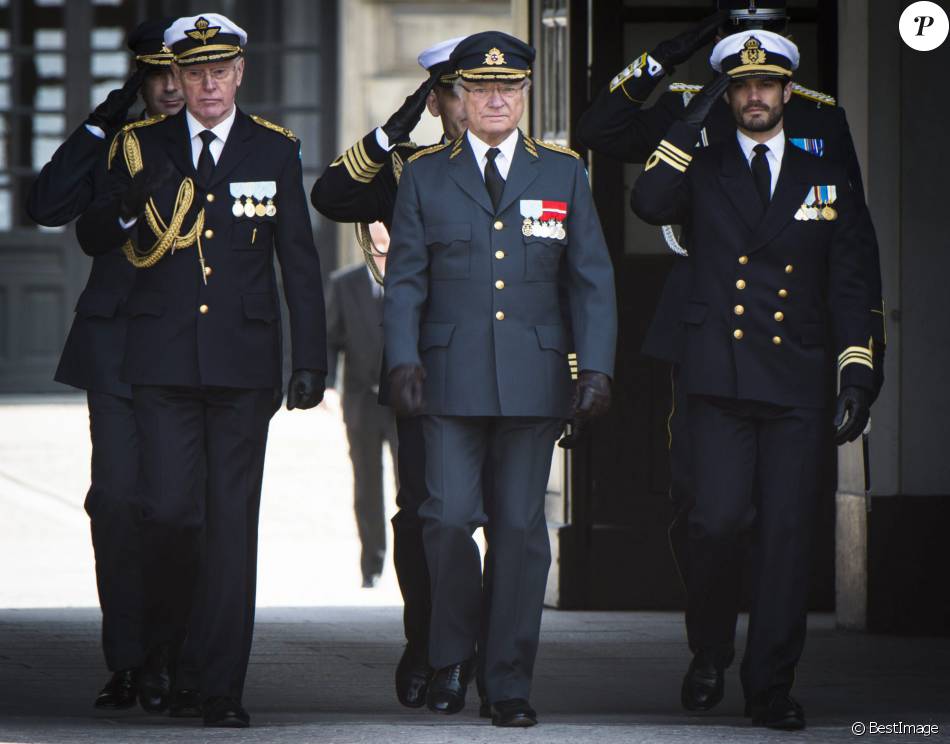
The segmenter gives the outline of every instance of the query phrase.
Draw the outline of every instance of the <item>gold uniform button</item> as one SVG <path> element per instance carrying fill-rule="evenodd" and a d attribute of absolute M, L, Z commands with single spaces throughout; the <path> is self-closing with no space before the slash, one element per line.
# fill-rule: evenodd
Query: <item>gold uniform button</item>
<path fill-rule="evenodd" d="M 213 272 L 212 267 L 208 266 L 205 266 L 204 271 L 205 276 L 211 276 Z"/>
<path fill-rule="evenodd" d="M 506 318 L 504 312 L 500 310 L 496 312 L 495 316 L 497 320 L 502 321 Z"/>
<path fill-rule="evenodd" d="M 735 329 L 733 333 L 734 338 L 738 340 L 742 339 L 744 335 L 744 332 L 740 329 Z"/>
<path fill-rule="evenodd" d="M 744 265 L 748 264 L 749 260 L 748 256 L 743 255 L 739 257 L 738 262 L 740 265 Z"/>
<path fill-rule="evenodd" d="M 744 290 L 746 287 L 746 281 L 743 279 L 739 279 L 736 283 L 736 287 L 740 290 Z"/>
<path fill-rule="evenodd" d="M 209 306 L 205 304 L 203 304 L 198 307 L 200 313 L 204 315 L 208 313 L 209 311 Z"/>
<path fill-rule="evenodd" d="M 206 198 L 207 202 L 212 203 L 215 199 L 215 197 L 213 193 L 207 193 Z"/>
<path fill-rule="evenodd" d="M 787 274 L 791 274 L 794 270 L 794 268 L 792 264 L 788 264 L 785 268 L 785 273 Z"/>
<path fill-rule="evenodd" d="M 734 308 L 734 314 L 738 316 L 741 316 L 745 311 L 745 309 L 743 305 L 736 305 Z"/>
<path fill-rule="evenodd" d="M 495 230 L 499 230 L 503 229 L 504 225 L 504 223 L 500 220 L 496 220 L 498 221 L 495 221 L 493 226 Z"/>
<path fill-rule="evenodd" d="M 784 313 L 780 311 L 776 311 L 773 316 L 776 321 L 781 322 L 784 320 Z"/>
<path fill-rule="evenodd" d="M 788 292 L 787 290 L 783 288 L 778 291 L 778 295 L 779 297 L 784 299 L 788 297 Z"/>
<path fill-rule="evenodd" d="M 781 345 L 782 341 L 781 337 L 775 335 L 772 339 L 773 344 L 777 346 Z"/>
<path fill-rule="evenodd" d="M 214 231 L 209 228 L 204 231 L 204 237 L 207 239 L 212 239 L 214 236 Z"/>
<path fill-rule="evenodd" d="M 495 283 L 495 288 L 499 290 L 501 290 L 505 288 L 505 284 L 503 280 L 497 280 Z"/>
<path fill-rule="evenodd" d="M 506 255 L 504 251 L 500 250 L 499 250 L 494 253 L 496 259 L 499 260 L 504 259 Z"/>

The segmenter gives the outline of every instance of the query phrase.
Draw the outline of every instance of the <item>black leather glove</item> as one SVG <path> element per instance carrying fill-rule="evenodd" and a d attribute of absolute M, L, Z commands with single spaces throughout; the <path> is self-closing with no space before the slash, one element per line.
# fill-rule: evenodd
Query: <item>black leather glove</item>
<path fill-rule="evenodd" d="M 870 418 L 870 402 L 869 393 L 862 388 L 852 386 L 843 388 L 838 395 L 834 423 L 836 428 L 835 437 L 836 446 L 856 440 L 864 431 Z"/>
<path fill-rule="evenodd" d="M 129 187 L 120 195 L 120 217 L 126 222 L 139 217 L 143 214 L 147 199 L 161 189 L 174 173 L 173 167 L 168 160 L 163 163 L 151 166 L 147 165 L 132 177 Z"/>
<path fill-rule="evenodd" d="M 138 67 L 122 87 L 111 91 L 103 102 L 99 104 L 89 116 L 85 122 L 107 132 L 116 129 L 125 124 L 127 117 L 128 111 L 137 98 L 139 90 L 148 72 L 146 68 Z"/>
<path fill-rule="evenodd" d="M 726 73 L 720 73 L 703 87 L 701 91 L 694 95 L 686 107 L 681 117 L 683 122 L 698 129 L 702 127 L 712 108 L 721 97 L 728 87 L 731 81 L 730 76 Z"/>
<path fill-rule="evenodd" d="M 571 413 L 574 423 L 583 426 L 589 419 L 603 415 L 608 411 L 611 401 L 611 385 L 609 376 L 599 372 L 582 370 L 576 383 Z"/>
<path fill-rule="evenodd" d="M 705 18 L 697 25 L 671 39 L 661 42 L 649 55 L 661 65 L 667 74 L 671 74 L 675 66 L 687 60 L 697 51 L 713 39 L 720 24 L 729 17 L 728 11 L 719 11 Z"/>
<path fill-rule="evenodd" d="M 421 413 L 423 406 L 423 382 L 425 378 L 425 372 L 422 366 L 413 364 L 404 364 L 396 367 L 389 372 L 388 378 L 390 389 L 390 398 L 391 404 L 397 416 L 412 416 Z"/>
<path fill-rule="evenodd" d="M 287 399 L 287 410 L 302 409 L 309 409 L 315 407 L 322 401 L 324 394 L 326 373 L 321 370 L 300 369 L 294 371 L 289 381 Z"/>
<path fill-rule="evenodd" d="M 418 123 L 425 108 L 427 96 L 437 82 L 438 76 L 435 69 L 426 80 L 411 94 L 406 98 L 401 106 L 386 122 L 381 128 L 389 140 L 390 146 L 407 140 L 410 133 Z"/>

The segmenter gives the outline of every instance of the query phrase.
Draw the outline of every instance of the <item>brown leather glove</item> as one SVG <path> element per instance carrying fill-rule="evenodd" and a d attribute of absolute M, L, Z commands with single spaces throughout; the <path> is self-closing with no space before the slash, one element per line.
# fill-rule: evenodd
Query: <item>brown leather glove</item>
<path fill-rule="evenodd" d="M 571 418 L 581 424 L 591 419 L 605 414 L 609 409 L 611 401 L 611 382 L 608 376 L 599 372 L 582 370 L 576 383 L 571 413 Z"/>
<path fill-rule="evenodd" d="M 389 372 L 388 376 L 391 404 L 397 416 L 412 416 L 421 413 L 423 408 L 423 382 L 425 378 L 425 372 L 422 366 L 411 364 L 404 364 L 396 367 Z"/>

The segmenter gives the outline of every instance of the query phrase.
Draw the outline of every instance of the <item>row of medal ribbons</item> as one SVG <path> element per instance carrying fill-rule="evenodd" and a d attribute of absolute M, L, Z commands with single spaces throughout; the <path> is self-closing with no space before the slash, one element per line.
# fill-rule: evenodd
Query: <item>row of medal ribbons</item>
<path fill-rule="evenodd" d="M 272 217 L 276 215 L 277 208 L 273 201 L 276 191 L 276 181 L 259 181 L 257 182 L 231 182 L 230 187 L 230 194 L 235 200 L 232 206 L 232 212 L 235 217 L 243 216 L 248 217 Z"/>
<path fill-rule="evenodd" d="M 837 210 L 831 206 L 836 200 L 836 185 L 827 185 L 825 186 L 814 186 L 810 188 L 804 203 L 800 206 L 795 215 L 795 219 L 801 221 L 813 220 L 822 221 L 829 221 L 837 219 Z"/>

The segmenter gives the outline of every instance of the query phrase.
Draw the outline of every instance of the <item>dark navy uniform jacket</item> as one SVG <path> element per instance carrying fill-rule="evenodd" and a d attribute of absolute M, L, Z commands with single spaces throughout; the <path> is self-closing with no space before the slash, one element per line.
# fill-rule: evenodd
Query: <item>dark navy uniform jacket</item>
<path fill-rule="evenodd" d="M 386 359 L 390 370 L 401 364 L 423 364 L 426 374 L 424 393 L 428 415 L 567 417 L 573 388 L 566 354 L 576 349 L 579 368 L 613 375 L 616 329 L 616 310 L 612 267 L 592 198 L 583 161 L 572 151 L 554 151 L 521 133 L 497 211 L 493 207 L 467 136 L 420 152 L 406 162 L 399 185 L 387 268 L 384 319 Z M 544 200 L 565 203 L 564 236 L 540 236 L 524 229 L 525 213 Z M 569 302 L 573 339 L 565 323 L 560 278 Z"/>
<path fill-rule="evenodd" d="M 302 175 L 298 141 L 292 134 L 273 125 L 259 124 L 239 109 L 207 190 L 197 183 L 194 200 L 183 221 L 180 234 L 190 231 L 202 209 L 206 217 L 199 238 L 208 269 L 206 277 L 199 262 L 196 243 L 170 251 L 152 267 L 138 269 L 127 304 L 130 319 L 122 378 L 134 385 L 216 386 L 242 388 L 273 388 L 281 386 L 281 344 L 279 302 L 273 256 L 280 261 L 291 327 L 293 369 L 327 370 L 325 313 L 319 260 L 314 246 Z M 164 222 L 170 221 L 179 188 L 185 178 L 197 179 L 184 109 L 179 114 L 130 130 L 137 138 L 145 168 L 170 163 L 174 175 L 150 196 Z M 111 166 L 110 194 L 87 211 L 76 229 L 85 248 L 111 250 L 133 237 L 141 248 L 154 245 L 157 236 L 143 216 L 129 232 L 118 225 L 119 204 L 115 195 L 127 189 L 131 177 L 122 156 L 125 134 L 120 132 L 118 153 Z M 274 182 L 274 215 L 234 216 L 231 184 Z"/>
<path fill-rule="evenodd" d="M 690 393 L 815 408 L 828 404 L 827 370 L 829 361 L 837 357 L 842 387 L 855 385 L 873 390 L 871 316 L 868 311 L 874 292 L 865 266 L 869 253 L 860 224 L 862 206 L 842 166 L 786 144 L 777 186 L 764 216 L 750 169 L 735 137 L 703 149 L 694 149 L 698 134 L 692 127 L 676 122 L 636 182 L 632 197 L 633 210 L 649 224 L 682 224 L 690 232 L 690 283 L 683 318 L 686 328 L 684 354 L 685 390 Z M 795 215 L 815 187 L 836 186 L 835 219 L 796 220 Z"/>
<path fill-rule="evenodd" d="M 131 398 L 131 388 L 119 378 L 125 343 L 126 323 L 123 305 L 134 280 L 134 270 L 119 250 L 112 250 L 95 258 L 85 287 L 76 304 L 75 317 L 66 341 L 55 376 L 56 381 L 86 390 Z M 105 187 L 106 177 L 105 160 L 110 138 L 99 139 L 81 124 L 56 151 L 32 185 L 27 201 L 27 211 L 33 221 L 46 226 L 63 226 L 81 215 Z"/>
<path fill-rule="evenodd" d="M 875 395 L 883 383 L 883 356 L 886 338 L 882 299 L 877 238 L 866 206 L 860 169 L 844 110 L 836 106 L 833 97 L 797 85 L 784 113 L 784 131 L 794 144 L 839 165 L 845 172 L 859 208 L 858 226 L 869 256 L 859 269 L 866 272 L 875 300 L 870 306 L 875 343 Z M 596 152 L 627 162 L 644 163 L 674 122 L 679 120 L 689 99 L 703 86 L 673 82 L 652 107 L 646 108 L 626 96 L 621 86 L 612 91 L 606 85 L 578 121 L 577 135 L 579 140 Z M 643 346 L 643 353 L 671 362 L 681 362 L 685 329 L 682 322 L 686 306 L 689 283 L 689 261 L 676 260 L 671 271 Z M 735 138 L 735 122 L 727 104 L 722 100 L 714 106 L 706 122 L 699 145 L 714 144 Z M 688 251 L 693 238 L 685 229 L 680 241 Z"/>

